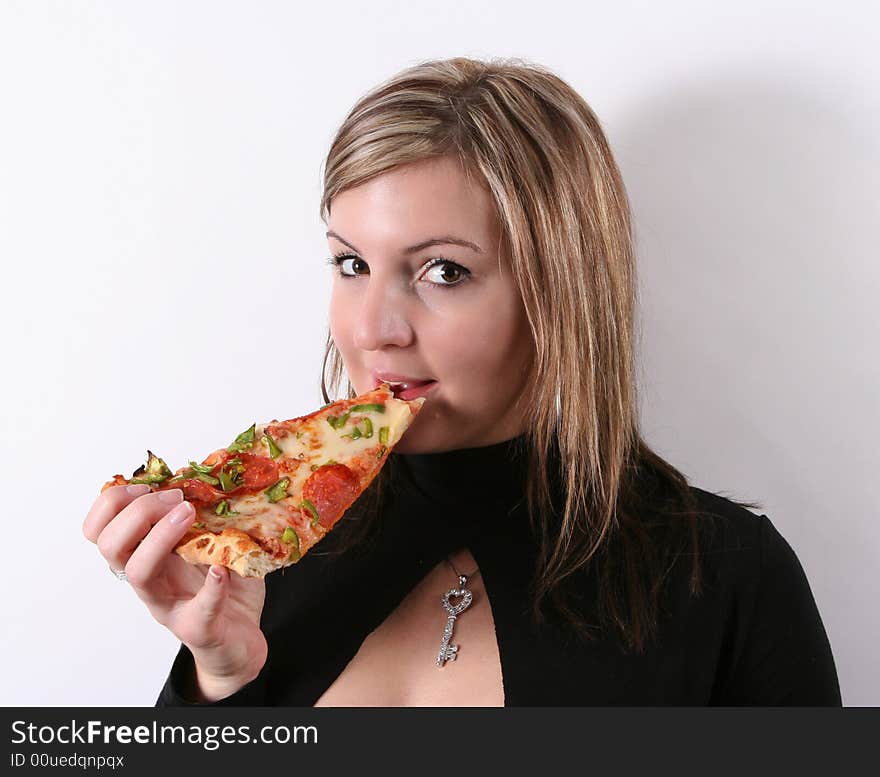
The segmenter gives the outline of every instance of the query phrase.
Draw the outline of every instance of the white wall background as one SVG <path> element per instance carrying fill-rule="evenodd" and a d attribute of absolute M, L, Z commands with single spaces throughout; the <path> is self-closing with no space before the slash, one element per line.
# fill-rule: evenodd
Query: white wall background
<path fill-rule="evenodd" d="M 758 501 L 798 553 L 811 582 L 837 661 L 845 704 L 880 704 L 876 646 L 880 641 L 877 440 L 880 417 L 878 220 L 880 144 L 878 5 L 872 2 L 615 2 L 402 2 L 68 2 L 0 0 L 0 228 L 2 359 L 0 406 L 5 537 L 0 705 L 151 705 L 164 680 L 178 642 L 153 621 L 128 587 L 115 581 L 81 530 L 82 519 L 105 478 L 138 465 L 148 445 L 173 463 L 212 449 L 255 420 L 298 415 L 317 406 L 329 271 L 318 209 L 320 164 L 336 127 L 358 95 L 403 67 L 426 58 L 458 55 L 524 57 L 549 66 L 578 89 L 601 117 L 627 180 L 637 220 L 642 262 L 643 414 L 647 439 L 702 487 Z M 239 361 L 281 368 L 238 371 Z M 278 325 L 292 335 L 279 350 Z"/>

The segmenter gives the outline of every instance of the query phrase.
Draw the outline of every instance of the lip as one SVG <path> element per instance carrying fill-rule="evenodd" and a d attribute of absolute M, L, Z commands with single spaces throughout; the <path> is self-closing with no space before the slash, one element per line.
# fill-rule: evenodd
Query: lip
<path fill-rule="evenodd" d="M 376 386 L 383 382 L 396 383 L 408 382 L 411 383 L 423 383 L 433 380 L 430 378 L 425 378 L 409 375 L 410 376 L 389 372 L 373 370 L 372 374 L 373 380 Z"/>

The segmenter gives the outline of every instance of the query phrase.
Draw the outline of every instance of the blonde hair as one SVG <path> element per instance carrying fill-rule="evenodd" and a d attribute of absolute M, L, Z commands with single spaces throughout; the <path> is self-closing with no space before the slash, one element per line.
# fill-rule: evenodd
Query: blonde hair
<path fill-rule="evenodd" d="M 591 627 L 573 606 L 564 583 L 577 571 L 594 564 L 599 588 L 598 620 L 616 625 L 630 648 L 641 649 L 654 630 L 662 580 L 681 547 L 649 535 L 637 491 L 637 473 L 647 467 L 677 494 L 694 549 L 698 550 L 694 504 L 685 477 L 649 449 L 639 434 L 635 365 L 634 321 L 637 287 L 630 209 L 621 175 L 596 115 L 578 93 L 549 70 L 521 60 L 479 60 L 457 58 L 425 62 L 404 70 L 357 101 L 333 140 L 325 164 L 321 215 L 326 224 L 334 196 L 404 164 L 447 155 L 456 156 L 469 174 L 479 177 L 491 193 L 502 226 L 505 256 L 521 296 L 533 340 L 535 357 L 523 405 L 529 408 L 529 424 L 525 432 L 530 463 L 527 495 L 532 527 L 541 548 L 532 588 L 534 620 L 544 621 L 542 602 L 547 597 L 580 634 L 589 638 Z M 329 334 L 321 383 L 325 401 L 330 401 L 326 383 L 338 391 L 345 369 Z M 700 586 L 699 556 L 694 551 L 691 590 L 697 594 Z M 553 476 L 562 484 L 563 505 L 553 506 Z M 345 396 L 355 395 L 349 382 Z"/>

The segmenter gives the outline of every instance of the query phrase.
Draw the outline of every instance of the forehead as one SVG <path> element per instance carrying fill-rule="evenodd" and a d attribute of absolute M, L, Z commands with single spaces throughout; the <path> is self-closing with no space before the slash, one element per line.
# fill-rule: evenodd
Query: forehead
<path fill-rule="evenodd" d="M 481 245 L 492 242 L 497 234 L 498 226 L 491 196 L 479 178 L 465 173 L 457 159 L 450 157 L 442 157 L 401 166 L 336 195 L 330 203 L 329 228 L 357 245 L 364 244 L 404 243 L 408 245 L 438 234 L 453 234 Z"/>

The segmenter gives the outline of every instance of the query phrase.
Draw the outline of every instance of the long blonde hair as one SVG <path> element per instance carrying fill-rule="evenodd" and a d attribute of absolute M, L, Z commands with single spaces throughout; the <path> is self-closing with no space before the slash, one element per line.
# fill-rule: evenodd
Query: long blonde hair
<path fill-rule="evenodd" d="M 638 291 L 630 210 L 624 184 L 599 121 L 584 99 L 557 75 L 523 60 L 479 60 L 455 58 L 425 62 L 402 71 L 361 98 L 349 113 L 334 138 L 325 163 L 321 215 L 326 224 L 334 196 L 404 164 L 447 155 L 457 156 L 467 173 L 479 177 L 491 193 L 502 225 L 505 257 L 521 296 L 533 340 L 535 357 L 523 405 L 529 408 L 529 424 L 525 432 L 530 463 L 527 496 L 532 528 L 541 549 L 532 587 L 534 620 L 544 621 L 543 603 L 546 597 L 579 633 L 590 639 L 591 626 L 571 602 L 564 581 L 593 563 L 600 592 L 595 614 L 603 624 L 616 624 L 627 646 L 640 651 L 655 630 L 662 583 L 682 547 L 668 533 L 659 538 L 644 519 L 638 476 L 646 468 L 673 490 L 692 545 L 691 592 L 699 593 L 700 579 L 696 510 L 685 476 L 650 450 L 640 437 L 635 368 L 634 318 Z M 345 369 L 329 334 L 321 383 L 325 401 L 331 401 L 328 384 L 338 393 Z M 553 505 L 553 461 L 558 461 L 563 504 Z M 344 396 L 355 395 L 349 382 Z"/>

